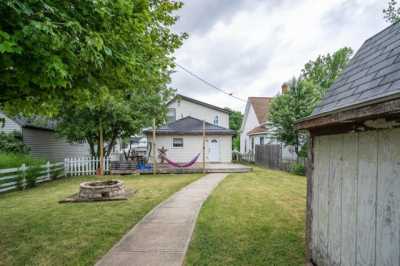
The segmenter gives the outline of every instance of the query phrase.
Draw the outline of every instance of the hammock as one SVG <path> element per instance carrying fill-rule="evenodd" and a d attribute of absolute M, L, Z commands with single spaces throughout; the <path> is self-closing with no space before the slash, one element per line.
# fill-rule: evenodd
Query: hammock
<path fill-rule="evenodd" d="M 166 156 L 162 155 L 163 159 L 164 159 L 168 162 L 167 163 L 175 167 L 182 168 L 189 167 L 193 165 L 198 159 L 200 155 L 200 153 L 198 154 L 190 161 L 186 163 L 179 163 L 169 160 Z"/>

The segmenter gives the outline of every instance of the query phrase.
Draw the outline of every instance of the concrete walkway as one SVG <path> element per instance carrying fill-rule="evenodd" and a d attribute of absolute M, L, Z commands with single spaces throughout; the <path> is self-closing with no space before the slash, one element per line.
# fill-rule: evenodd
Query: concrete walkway
<path fill-rule="evenodd" d="M 125 235 L 96 265 L 107 266 L 115 265 L 122 266 L 128 265 L 153 266 L 181 266 L 188 248 L 195 225 L 198 214 L 203 203 L 220 181 L 224 179 L 227 174 L 221 173 L 213 173 L 205 176 L 183 188 L 155 208 L 148 214 Z"/>

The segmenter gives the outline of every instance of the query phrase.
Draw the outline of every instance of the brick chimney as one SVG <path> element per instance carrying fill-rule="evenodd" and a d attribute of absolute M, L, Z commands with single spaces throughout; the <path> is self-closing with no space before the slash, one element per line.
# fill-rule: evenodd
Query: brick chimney
<path fill-rule="evenodd" d="M 288 92 L 289 88 L 287 84 L 285 83 L 283 83 L 281 87 L 281 91 L 283 95 L 284 94 Z"/>

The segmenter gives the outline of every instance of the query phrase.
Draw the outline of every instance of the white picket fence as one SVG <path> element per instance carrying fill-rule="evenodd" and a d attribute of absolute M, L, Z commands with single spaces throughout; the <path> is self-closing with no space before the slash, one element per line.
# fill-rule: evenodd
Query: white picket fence
<path fill-rule="evenodd" d="M 18 168 L 0 169 L 0 193 L 15 189 L 18 187 L 18 179 L 21 178 L 20 187 L 25 188 L 27 184 L 27 182 L 25 178 L 30 167 L 28 167 L 23 163 L 22 166 Z M 42 169 L 38 172 L 39 176 L 36 179 L 36 183 L 39 183 L 51 180 L 60 177 L 64 175 L 63 171 L 64 167 L 64 163 L 53 163 L 47 162 L 46 164 L 38 166 Z"/>
<path fill-rule="evenodd" d="M 66 176 L 81 176 L 85 175 L 86 176 L 95 175 L 100 162 L 99 158 L 92 157 L 89 157 L 85 158 L 66 158 L 64 161 L 64 171 Z M 104 161 L 104 174 L 109 174 L 110 170 L 110 158 L 105 158 Z"/>

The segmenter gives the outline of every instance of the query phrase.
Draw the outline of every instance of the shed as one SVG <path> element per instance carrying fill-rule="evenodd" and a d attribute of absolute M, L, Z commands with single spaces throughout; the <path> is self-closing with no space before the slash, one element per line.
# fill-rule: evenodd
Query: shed
<path fill-rule="evenodd" d="M 307 212 L 306 227 L 307 261 L 315 265 L 400 265 L 400 23 L 396 23 L 368 39 L 357 52 L 341 75 L 330 88 L 321 102 L 310 116 L 298 122 L 297 127 L 310 132 L 310 160 L 307 191 Z"/>
<path fill-rule="evenodd" d="M 46 119 L 30 119 L 23 117 L 9 117 L 0 111 L 0 118 L 5 120 L 2 128 L 0 125 L 0 132 L 10 133 L 15 131 L 21 133 L 24 144 L 29 147 L 32 157 L 37 158 L 44 158 L 48 160 L 60 162 L 64 161 L 64 158 L 79 157 L 89 156 L 90 153 L 89 146 L 86 142 L 72 143 L 68 142 L 65 138 L 58 136 L 55 131 L 55 127 L 56 123 L 54 121 Z"/>

